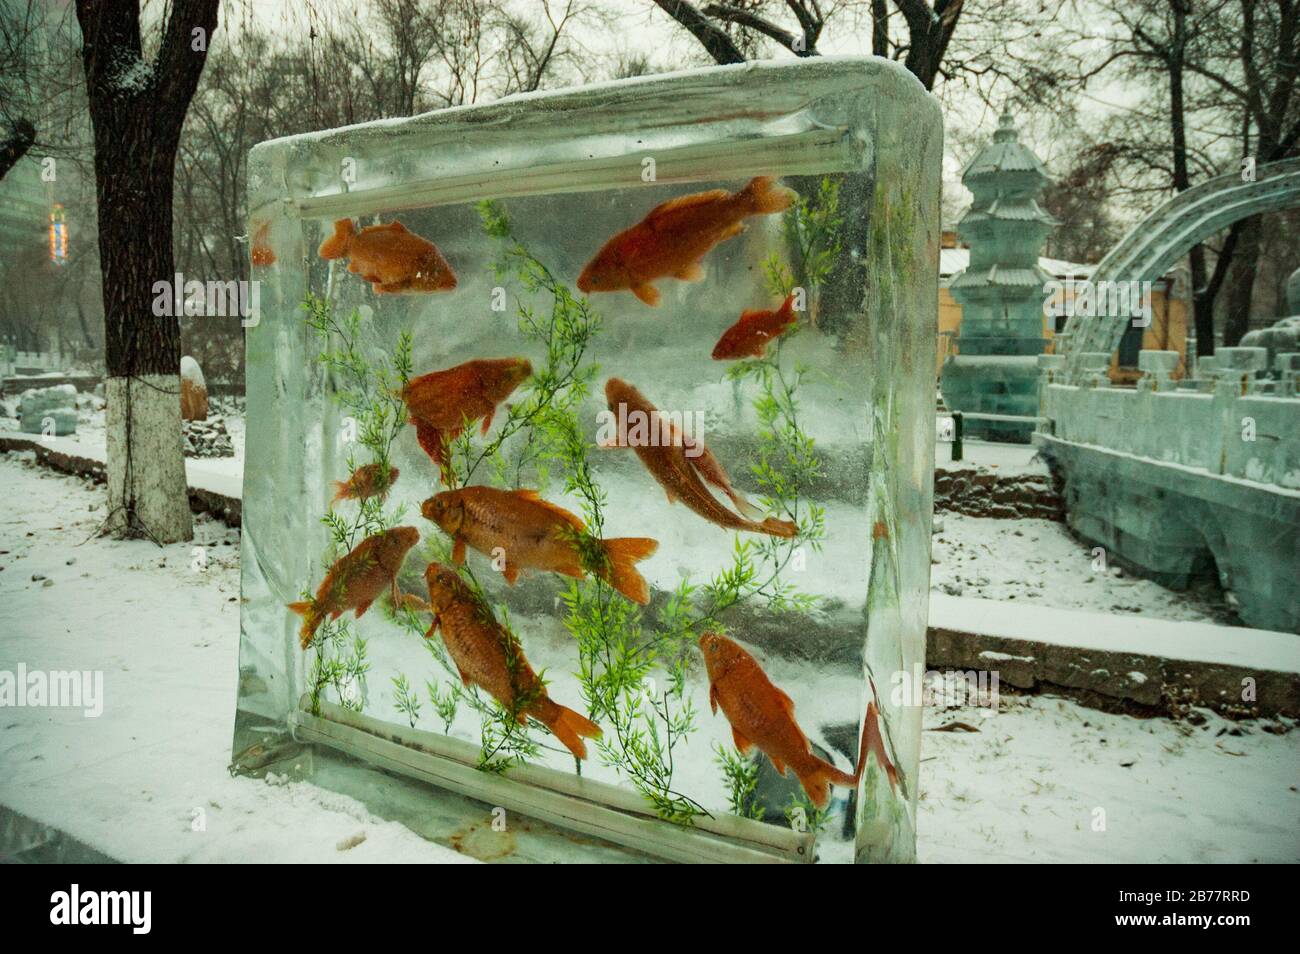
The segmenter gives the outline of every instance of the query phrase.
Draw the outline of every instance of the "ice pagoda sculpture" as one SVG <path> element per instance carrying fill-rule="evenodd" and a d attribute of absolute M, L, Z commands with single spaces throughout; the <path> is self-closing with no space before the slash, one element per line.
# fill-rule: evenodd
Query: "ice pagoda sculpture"
<path fill-rule="evenodd" d="M 262 143 L 250 155 L 249 235 L 262 308 L 249 329 L 241 673 L 233 759 L 238 770 L 321 773 L 336 751 L 429 785 L 401 817 L 434 817 L 440 789 L 473 797 L 484 815 L 500 809 L 676 861 L 912 861 L 930 548 L 941 118 L 936 104 L 908 72 L 885 59 L 824 57 L 791 63 L 755 63 L 563 90 Z M 358 789 L 391 801 L 407 790 L 378 772 Z"/>
<path fill-rule="evenodd" d="M 949 410 L 997 416 L 1034 416 L 1038 409 L 1037 356 L 1044 351 L 1044 288 L 1050 277 L 1038 264 L 1039 253 L 1055 221 L 1038 203 L 1038 196 L 1049 180 L 1042 162 L 1019 139 L 1013 115 L 1004 112 L 991 142 L 978 152 L 963 171 L 962 181 L 973 194 L 973 203 L 958 225 L 959 236 L 970 245 L 970 264 L 948 287 L 963 310 L 954 354 L 945 361 L 941 376 L 941 391 Z M 1027 442 L 1033 424 L 968 416 L 964 432 L 973 436 Z"/>

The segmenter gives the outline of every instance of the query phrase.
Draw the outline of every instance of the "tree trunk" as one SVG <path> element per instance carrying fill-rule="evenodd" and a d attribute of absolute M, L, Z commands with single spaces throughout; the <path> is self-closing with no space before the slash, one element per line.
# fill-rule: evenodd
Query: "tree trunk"
<path fill-rule="evenodd" d="M 1224 329 L 1224 347 L 1235 347 L 1248 330 L 1256 275 L 1261 243 L 1260 216 L 1253 216 L 1242 221 L 1235 254 L 1228 275 L 1228 288 Z"/>
<path fill-rule="evenodd" d="M 173 542 L 193 537 L 184 459 L 179 392 L 180 330 L 178 318 L 152 315 L 153 283 L 174 273 L 170 230 L 157 224 L 171 221 L 170 162 L 164 172 L 141 160 L 131 172 L 130 162 L 106 149 L 105 166 L 122 171 L 107 176 L 101 173 L 97 148 L 99 235 L 104 296 L 107 423 L 108 530 L 123 535 L 146 535 L 159 542 Z M 135 155 L 150 155 L 144 148 Z"/>
<path fill-rule="evenodd" d="M 1189 12 L 1186 0 L 1171 0 L 1170 6 L 1174 19 L 1173 35 L 1166 61 L 1169 73 L 1173 172 L 1173 186 L 1180 193 L 1191 187 L 1186 140 L 1184 76 L 1185 58 L 1188 39 L 1186 22 Z M 1196 335 L 1196 352 L 1198 357 L 1213 355 L 1215 348 L 1213 312 L 1218 285 L 1208 279 L 1204 247 L 1198 243 L 1188 253 L 1192 287 L 1193 318 Z M 1220 254 L 1230 261 L 1233 253 L 1231 244 L 1226 244 Z"/>
<path fill-rule="evenodd" d="M 1188 253 L 1191 276 L 1193 316 L 1196 339 L 1196 357 L 1212 356 L 1215 350 L 1213 313 L 1214 305 L 1213 297 L 1207 294 L 1208 275 L 1204 247 L 1198 243 Z"/>
<path fill-rule="evenodd" d="M 138 0 L 77 0 L 89 105 L 94 134 L 98 229 L 105 322 L 107 437 L 108 530 L 123 536 L 145 535 L 162 544 L 193 538 L 182 439 L 179 391 L 180 319 L 154 315 L 155 283 L 173 284 L 172 207 L 174 162 L 185 114 L 197 83 L 216 22 L 218 0 L 175 0 L 153 65 L 142 61 Z"/>

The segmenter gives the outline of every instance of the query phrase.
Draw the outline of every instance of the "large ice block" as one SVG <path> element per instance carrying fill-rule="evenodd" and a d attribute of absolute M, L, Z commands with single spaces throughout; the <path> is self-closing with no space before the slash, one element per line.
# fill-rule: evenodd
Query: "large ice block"
<path fill-rule="evenodd" d="M 477 798 L 672 859 L 904 861 L 913 859 L 921 716 L 909 681 L 924 659 L 930 544 L 941 129 L 938 105 L 898 64 L 873 58 L 827 57 L 692 71 L 546 93 L 262 143 L 250 155 L 250 223 L 261 308 L 248 332 L 241 679 L 234 748 L 236 765 L 267 765 L 296 736 Z"/>

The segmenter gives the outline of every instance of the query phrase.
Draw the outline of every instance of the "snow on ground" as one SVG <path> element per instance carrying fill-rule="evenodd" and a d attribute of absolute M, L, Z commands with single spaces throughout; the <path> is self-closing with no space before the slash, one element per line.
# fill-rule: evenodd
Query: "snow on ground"
<path fill-rule="evenodd" d="M 1300 733 L 1287 721 L 1229 722 L 1208 711 L 1194 711 L 1188 720 L 1140 719 L 1085 708 L 1054 696 L 1009 696 L 1003 693 L 997 714 L 987 719 L 974 709 L 927 710 L 923 737 L 917 849 L 922 862 L 1294 863 L 1300 860 Z M 980 731 L 936 731 L 953 723 L 969 725 Z"/>
<path fill-rule="evenodd" d="M 211 401 L 209 420 L 221 416 L 234 449 L 234 456 L 226 458 L 188 458 L 185 463 L 188 485 L 236 499 L 241 495 L 245 438 L 244 398 L 213 397 Z M 83 393 L 78 395 L 78 422 L 76 434 L 43 439 L 45 445 L 60 452 L 104 461 L 105 457 L 106 437 L 104 404 L 102 399 Z M 18 431 L 17 409 L 18 394 L 0 400 L 0 431 L 33 438 L 38 436 Z"/>
<path fill-rule="evenodd" d="M 113 541 L 93 535 L 103 515 L 103 488 L 35 466 L 29 453 L 0 455 L 0 486 L 10 504 L 0 516 L 0 670 L 15 672 L 20 662 L 31 671 L 102 670 L 104 713 L 95 719 L 69 708 L 0 708 L 0 804 L 65 831 L 109 856 L 132 861 L 461 861 L 464 857 L 428 842 L 400 825 L 377 819 L 355 800 L 304 783 L 276 784 L 228 775 L 237 678 L 239 533 L 204 518 L 196 523 L 196 543 L 159 548 L 150 543 Z M 200 571 L 194 546 L 202 546 L 206 569 Z M 207 830 L 194 832 L 196 818 Z"/>
<path fill-rule="evenodd" d="M 0 669 L 98 669 L 104 671 L 105 709 L 99 719 L 85 719 L 78 709 L 0 709 L 0 804 L 46 822 L 115 857 L 139 861 L 367 861 L 464 860 L 396 824 L 382 821 L 349 798 L 300 783 L 279 785 L 227 775 L 238 653 L 238 533 L 203 519 L 195 528 L 208 568 L 196 571 L 192 547 L 114 541 L 93 536 L 102 512 L 102 488 L 35 467 L 29 454 L 0 455 L 0 483 L 12 505 L 0 519 Z M 970 709 L 926 710 L 919 826 L 922 861 L 1300 861 L 1300 734 L 1281 722 L 1230 723 L 1203 711 L 1182 722 L 1104 714 L 1053 696 L 1004 697 L 994 717 Z M 937 731 L 953 722 L 966 723 L 978 732 Z M 196 809 L 202 811 L 207 831 L 192 831 Z M 1105 831 L 1094 831 L 1098 808 L 1104 811 Z"/>
<path fill-rule="evenodd" d="M 935 454 L 936 468 L 946 470 L 970 470 L 984 467 L 1003 475 L 1048 474 L 1047 464 L 1038 456 L 1037 449 L 1031 445 L 973 440 L 963 441 L 962 461 L 951 461 L 952 444 L 942 440 L 936 443 Z"/>
<path fill-rule="evenodd" d="M 936 514 L 932 557 L 931 588 L 953 596 L 1029 602 L 1049 607 L 1135 614 L 1180 621 L 1235 622 L 1233 615 L 1218 593 L 1176 592 L 1151 581 L 1128 575 L 1116 566 L 1098 567 L 1092 549 L 1071 536 L 1063 523 L 1048 520 L 979 518 L 953 513 Z"/>

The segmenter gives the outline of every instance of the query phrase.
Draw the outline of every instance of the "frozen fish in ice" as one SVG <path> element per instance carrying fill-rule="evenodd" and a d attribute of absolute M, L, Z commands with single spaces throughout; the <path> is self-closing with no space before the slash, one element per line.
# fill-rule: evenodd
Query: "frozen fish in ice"
<path fill-rule="evenodd" d="M 514 584 L 521 569 L 538 569 L 582 579 L 587 574 L 582 560 L 585 526 L 579 517 L 561 507 L 540 498 L 534 490 L 505 490 L 484 486 L 473 486 L 440 493 L 422 502 L 421 513 L 454 539 L 453 561 L 463 563 L 466 545 L 502 563 L 500 567 L 508 583 Z M 634 565 L 654 554 L 659 544 L 652 538 L 627 538 L 601 540 L 605 570 L 599 575 L 630 600 L 643 605 L 649 601 L 649 586 Z"/>
<path fill-rule="evenodd" d="M 449 483 L 449 443 L 459 436 L 466 424 L 482 419 L 481 433 L 486 434 L 492 422 L 496 407 L 533 373 L 530 362 L 522 358 L 472 360 L 448 369 L 410 379 L 401 390 L 401 396 L 407 407 L 410 421 L 416 428 L 417 438 L 422 448 L 441 468 L 443 483 Z"/>
<path fill-rule="evenodd" d="M 419 540 L 418 530 L 413 527 L 396 527 L 367 538 L 336 562 L 327 573 L 313 599 L 289 604 L 288 608 L 304 618 L 300 632 L 301 645 L 304 649 L 308 647 L 316 631 L 326 618 L 334 619 L 350 609 L 354 609 L 356 617 L 360 618 L 385 589 L 391 588 L 395 605 L 403 605 L 396 583 L 397 574 L 408 552 Z"/>
<path fill-rule="evenodd" d="M 429 594 L 429 608 L 434 618 L 425 638 L 441 630 L 442 639 L 465 685 L 477 685 L 486 691 L 517 717 L 522 725 L 529 715 L 543 724 L 580 760 L 587 754 L 583 738 L 597 738 L 602 734 L 599 726 L 577 712 L 556 703 L 549 698 L 545 686 L 530 666 L 518 642 L 511 633 L 496 620 L 491 610 L 451 567 L 435 562 L 426 567 L 425 575 Z"/>
<path fill-rule="evenodd" d="M 879 722 L 879 713 L 874 701 L 868 703 L 861 744 L 858 765 L 858 774 L 862 773 L 868 753 L 874 755 L 882 769 L 886 774 L 892 791 L 897 791 L 898 775 L 897 770 L 886 752 Z"/>
<path fill-rule="evenodd" d="M 251 247 L 251 263 L 255 266 L 267 266 L 274 265 L 277 260 L 275 255 L 269 244 L 269 222 L 265 222 L 256 230 Z"/>
<path fill-rule="evenodd" d="M 745 358 L 761 358 L 765 355 L 768 344 L 798 324 L 798 315 L 793 311 L 794 294 L 790 294 L 777 310 L 753 310 L 743 312 L 735 324 L 725 331 L 715 346 L 711 355 L 714 360 L 733 360 Z"/>
<path fill-rule="evenodd" d="M 365 500 L 378 495 L 382 500 L 399 477 L 399 469 L 391 465 L 384 466 L 378 463 L 372 463 L 357 468 L 347 481 L 334 481 L 334 487 L 336 492 L 332 502 L 348 499 Z"/>
<path fill-rule="evenodd" d="M 714 714 L 720 706 L 732 727 L 736 748 L 745 755 L 755 746 L 768 757 L 778 772 L 785 776 L 787 767 L 794 771 L 808 797 L 817 808 L 824 809 L 829 802 L 829 786 L 856 787 L 857 778 L 818 758 L 812 751 L 808 740 L 794 719 L 794 705 L 790 697 L 772 683 L 754 658 L 731 638 L 709 631 L 700 637 L 699 645 L 704 656 L 709 682 L 709 702 Z"/>
<path fill-rule="evenodd" d="M 583 293 L 630 290 L 647 305 L 656 306 L 661 296 L 652 283 L 660 278 L 673 277 L 687 282 L 703 279 L 702 258 L 718 244 L 743 232 L 746 217 L 780 212 L 790 207 L 796 197 L 794 191 L 776 184 L 774 177 L 762 176 L 752 179 L 742 190 L 733 193 L 720 189 L 678 197 L 655 207 L 642 221 L 610 238 L 583 269 L 576 284 Z"/>
<path fill-rule="evenodd" d="M 358 232 L 351 219 L 340 219 L 334 223 L 335 232 L 320 245 L 319 254 L 322 259 L 349 258 L 348 270 L 371 282 L 373 291 L 378 294 L 425 293 L 455 289 L 457 280 L 450 266 L 433 243 L 411 232 L 399 221 L 365 227 Z"/>
<path fill-rule="evenodd" d="M 619 423 L 617 436 L 606 446 L 632 447 L 645 467 L 666 492 L 670 502 L 680 500 L 693 512 L 723 528 L 759 532 L 782 538 L 794 538 L 798 529 L 793 522 L 772 517 L 758 521 L 759 511 L 733 488 L 724 469 L 702 442 L 687 436 L 630 384 L 618 378 L 609 378 L 605 388 L 609 411 Z M 726 508 L 705 486 L 705 482 L 719 488 L 748 517 L 743 517 Z M 651 421 L 658 422 L 652 427 L 644 426 Z"/>

